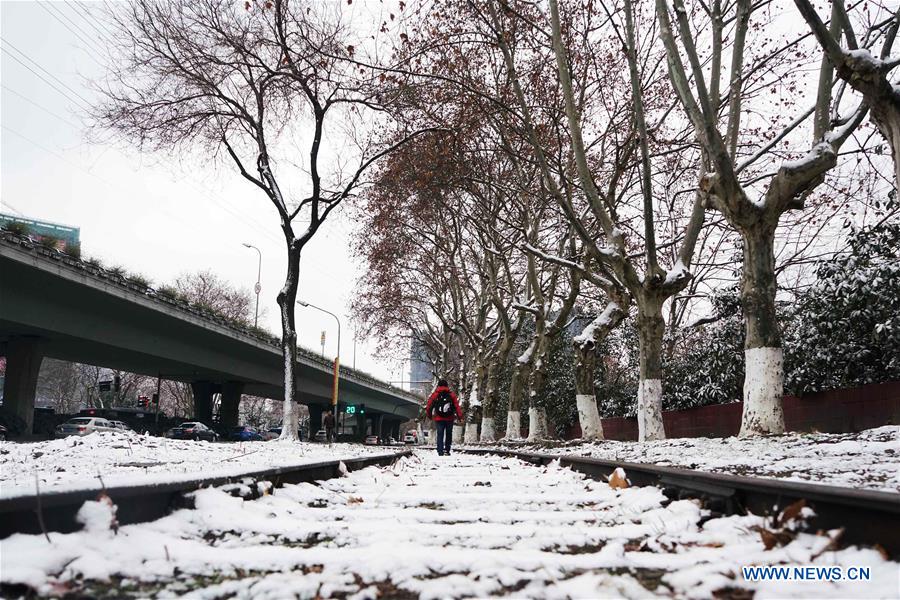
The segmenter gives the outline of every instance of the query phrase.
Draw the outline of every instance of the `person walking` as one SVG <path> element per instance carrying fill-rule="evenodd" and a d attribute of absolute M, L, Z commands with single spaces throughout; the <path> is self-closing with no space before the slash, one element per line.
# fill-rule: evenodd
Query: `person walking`
<path fill-rule="evenodd" d="M 450 389 L 445 379 L 440 379 L 436 388 L 429 398 L 426 407 L 426 415 L 435 422 L 437 433 L 437 455 L 449 455 L 451 450 L 452 431 L 455 420 L 463 421 L 463 415 L 457 397 Z"/>
<path fill-rule="evenodd" d="M 335 420 L 334 416 L 331 411 L 326 411 L 323 419 L 323 423 L 326 431 L 326 438 L 328 443 L 331 444 L 334 440 L 334 432 Z"/>

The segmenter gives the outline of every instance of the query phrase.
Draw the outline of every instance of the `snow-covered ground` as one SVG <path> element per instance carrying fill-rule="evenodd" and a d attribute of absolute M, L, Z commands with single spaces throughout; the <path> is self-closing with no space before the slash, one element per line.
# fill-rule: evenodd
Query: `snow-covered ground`
<path fill-rule="evenodd" d="M 618 461 L 645 463 L 740 475 L 779 478 L 811 483 L 894 492 L 900 492 L 900 426 L 892 425 L 848 434 L 797 433 L 757 438 L 682 438 L 638 443 L 609 440 L 593 443 L 506 444 L 509 449 L 593 457 Z"/>
<path fill-rule="evenodd" d="M 83 437 L 72 436 L 50 441 L 30 443 L 0 442 L 0 498 L 34 494 L 38 484 L 40 492 L 91 489 L 107 486 L 172 482 L 210 476 L 227 476 L 276 467 L 286 467 L 314 462 L 388 453 L 398 448 L 371 447 L 349 444 L 284 443 L 279 442 L 223 443 L 169 439 L 130 433 L 92 433 Z"/>
<path fill-rule="evenodd" d="M 886 561 L 877 550 L 853 548 L 832 551 L 829 535 L 795 534 L 796 520 L 786 518 L 783 525 L 752 515 L 710 519 L 694 501 L 668 501 L 656 487 L 617 489 L 555 465 L 539 467 L 496 456 L 455 455 L 443 457 L 422 451 L 387 468 L 370 468 L 317 484 L 287 485 L 255 500 L 243 500 L 216 488 L 195 492 L 196 508 L 181 510 L 152 523 L 109 529 L 109 509 L 92 501 L 83 511 L 88 530 L 71 534 L 15 535 L 1 541 L 0 579 L 7 594 L 26 593 L 25 584 L 44 594 L 205 598 L 400 598 L 491 597 L 544 598 L 750 597 L 760 598 L 897 598 L 900 564 Z M 870 581 L 810 582 L 745 582 L 740 567 L 753 565 L 869 566 Z"/>

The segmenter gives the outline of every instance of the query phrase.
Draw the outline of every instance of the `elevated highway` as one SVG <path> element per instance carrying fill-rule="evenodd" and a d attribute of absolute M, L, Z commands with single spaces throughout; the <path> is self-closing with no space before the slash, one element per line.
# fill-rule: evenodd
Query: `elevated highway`
<path fill-rule="evenodd" d="M 210 420 L 213 394 L 221 393 L 220 418 L 223 424 L 236 424 L 241 394 L 283 399 L 282 357 L 277 340 L 266 333 L 223 319 L 122 275 L 34 243 L 27 238 L 3 231 L 0 235 L 0 350 L 7 360 L 3 410 L 25 420 L 30 431 L 38 372 L 44 356 L 191 383 L 195 400 L 195 418 Z M 357 417 L 356 429 L 361 435 L 368 430 L 385 435 L 395 431 L 403 421 L 417 417 L 421 398 L 358 371 L 342 367 L 340 373 L 340 404 L 365 405 L 366 415 Z M 318 427 L 322 410 L 330 406 L 333 375 L 332 363 L 301 347 L 298 363 L 297 400 L 309 406 L 314 427 Z"/>

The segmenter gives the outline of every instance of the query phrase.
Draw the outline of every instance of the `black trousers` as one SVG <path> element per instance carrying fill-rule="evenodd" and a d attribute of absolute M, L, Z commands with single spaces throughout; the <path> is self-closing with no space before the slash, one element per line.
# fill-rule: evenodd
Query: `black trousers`
<path fill-rule="evenodd" d="M 437 452 L 439 455 L 450 454 L 454 421 L 435 421 L 437 432 Z"/>

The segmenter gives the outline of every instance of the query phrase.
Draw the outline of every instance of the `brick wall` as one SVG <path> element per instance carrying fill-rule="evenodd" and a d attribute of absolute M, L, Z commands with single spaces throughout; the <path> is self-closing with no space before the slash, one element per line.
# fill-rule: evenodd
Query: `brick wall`
<path fill-rule="evenodd" d="M 785 424 L 788 431 L 852 432 L 888 424 L 900 424 L 900 381 L 815 393 L 800 397 L 788 396 L 784 398 Z M 725 437 L 737 435 L 740 428 L 742 402 L 707 406 L 679 411 L 665 411 L 663 415 L 666 433 L 668 438 L 689 437 Z M 604 433 L 606 439 L 625 440 L 636 440 L 638 431 L 636 418 L 607 418 L 602 420 Z M 580 427 L 576 424 L 567 432 L 566 439 L 575 439 L 581 436 Z"/>

